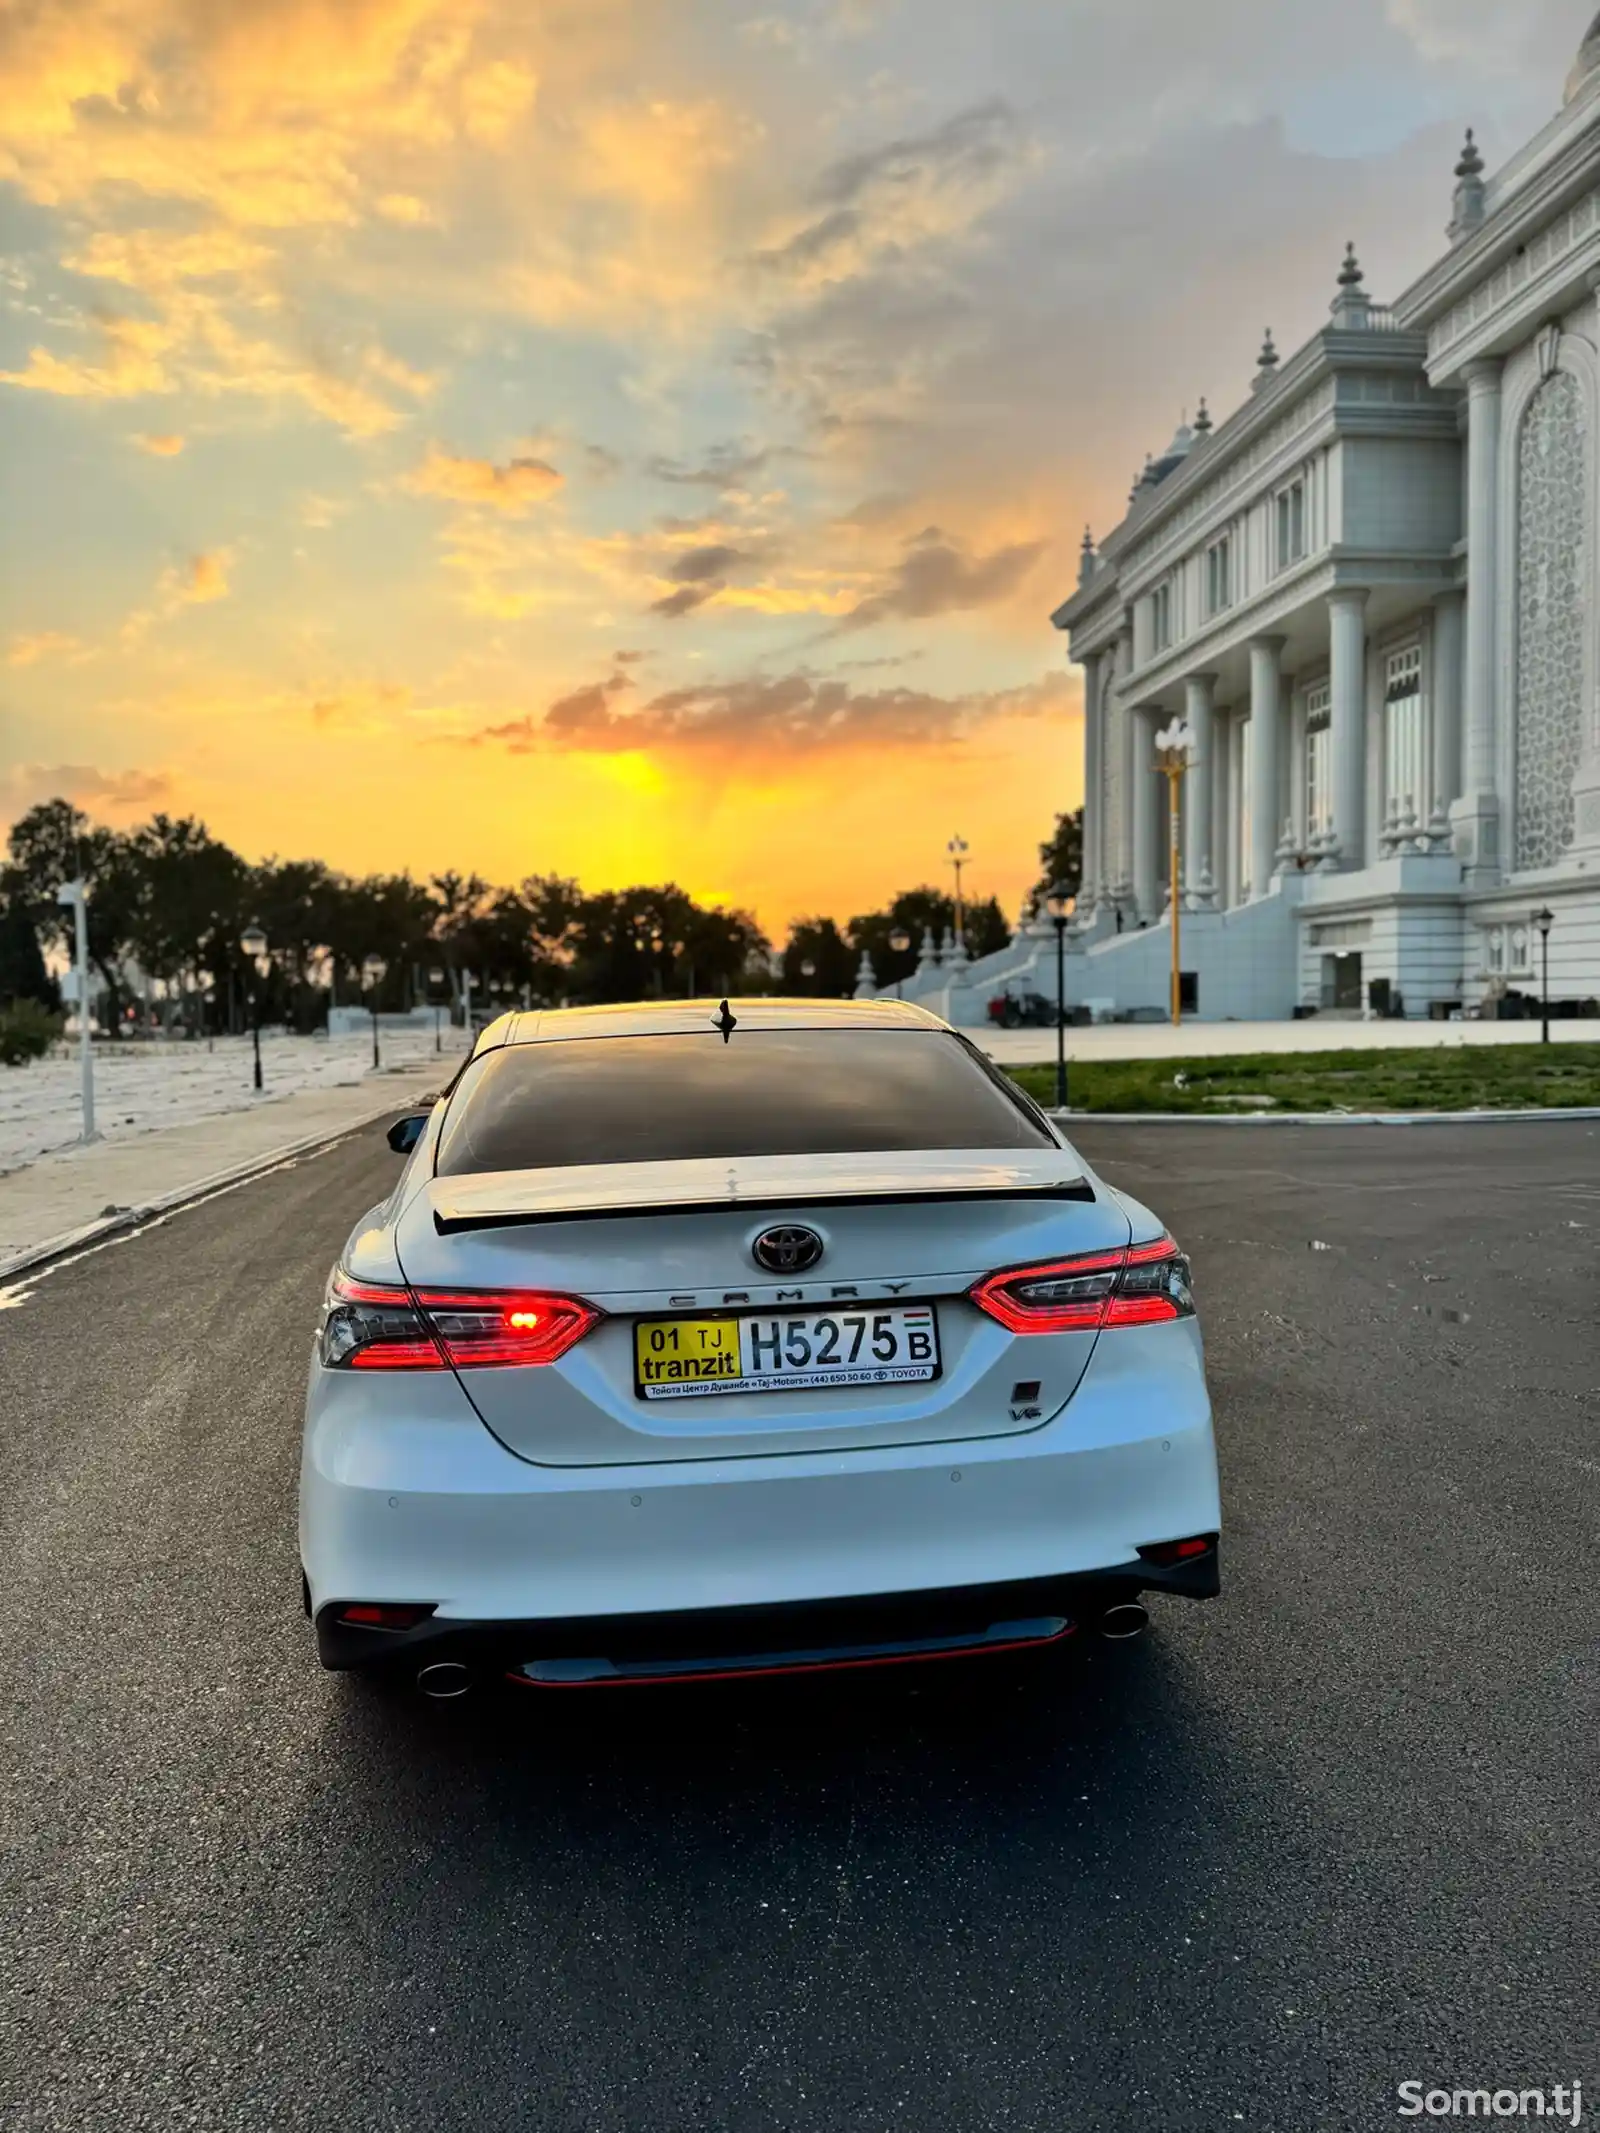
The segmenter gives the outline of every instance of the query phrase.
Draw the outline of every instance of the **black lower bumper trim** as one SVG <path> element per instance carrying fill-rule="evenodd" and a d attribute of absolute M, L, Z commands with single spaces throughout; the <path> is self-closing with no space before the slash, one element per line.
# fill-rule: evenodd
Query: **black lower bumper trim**
<path fill-rule="evenodd" d="M 1037 1634 L 1006 1638 L 999 1633 L 1052 1621 L 1088 1628 L 1103 1608 L 1153 1590 L 1203 1600 L 1221 1591 L 1216 1545 L 1205 1556 L 1166 1567 L 1137 1561 L 1091 1573 L 935 1591 L 658 1614 L 476 1622 L 434 1615 L 407 1632 L 390 1633 L 349 1625 L 339 1619 L 342 1601 L 320 1609 L 315 1624 L 321 1664 L 330 1669 L 395 1668 L 452 1660 L 525 1677 L 531 1663 L 597 1669 L 597 1680 L 714 1678 L 742 1672 L 814 1671 L 826 1666 L 902 1663 L 920 1656 L 955 1657 L 1050 1640 Z M 790 1665 L 765 1665 L 761 1661 L 789 1656 Z M 921 1653 L 888 1648 L 923 1646 Z"/>

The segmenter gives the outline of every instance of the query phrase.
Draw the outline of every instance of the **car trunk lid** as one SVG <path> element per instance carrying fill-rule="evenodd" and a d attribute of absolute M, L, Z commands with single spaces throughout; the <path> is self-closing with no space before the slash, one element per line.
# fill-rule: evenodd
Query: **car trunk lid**
<path fill-rule="evenodd" d="M 461 1380 L 484 1422 L 518 1456 L 556 1466 L 608 1465 L 915 1444 L 1008 1434 L 1041 1426 L 1071 1398 L 1094 1347 L 1092 1332 L 1015 1337 L 964 1300 L 972 1282 L 998 1269 L 1127 1244 L 1128 1218 L 1067 1149 L 898 1152 L 865 1156 L 751 1157 L 435 1178 L 413 1196 L 400 1218 L 396 1248 L 414 1288 L 581 1295 L 608 1314 L 601 1325 L 551 1367 L 461 1370 Z M 647 1400 L 641 1393 L 635 1327 L 758 1319 L 761 1327 L 930 1307 L 936 1321 L 940 1374 L 930 1381 L 744 1391 Z M 810 1229 L 824 1246 L 818 1264 L 781 1276 L 762 1269 L 751 1247 L 773 1223 Z"/>

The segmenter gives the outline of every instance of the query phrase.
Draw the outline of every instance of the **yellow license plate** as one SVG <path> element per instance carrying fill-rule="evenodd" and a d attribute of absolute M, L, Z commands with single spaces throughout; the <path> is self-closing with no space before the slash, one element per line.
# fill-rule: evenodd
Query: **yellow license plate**
<path fill-rule="evenodd" d="M 739 1320 L 730 1317 L 710 1319 L 679 1319 L 639 1322 L 635 1329 L 637 1385 L 642 1393 L 659 1396 L 667 1389 L 739 1379 L 742 1373 Z"/>

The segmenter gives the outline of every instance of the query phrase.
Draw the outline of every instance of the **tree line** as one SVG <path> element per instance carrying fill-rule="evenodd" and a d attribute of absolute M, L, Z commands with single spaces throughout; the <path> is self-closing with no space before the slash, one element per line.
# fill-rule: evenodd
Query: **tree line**
<path fill-rule="evenodd" d="M 508 888 L 469 873 L 346 875 L 317 860 L 247 862 L 196 819 L 159 814 L 132 831 L 97 825 L 66 799 L 37 804 L 12 825 L 0 877 L 0 1002 L 59 1003 L 49 964 L 73 956 L 72 913 L 56 900 L 61 884 L 81 877 L 88 887 L 88 950 L 104 1028 L 118 1031 L 156 1015 L 166 1027 L 235 1031 L 247 1025 L 254 996 L 263 1018 L 308 1031 L 324 1023 L 330 1003 L 362 1002 L 389 1013 L 432 1002 L 462 1014 L 469 980 L 474 1006 L 583 1004 L 657 997 L 779 991 L 837 997 L 854 991 L 862 952 L 870 954 L 880 986 L 912 974 L 926 931 L 941 939 L 956 917 L 953 897 L 932 886 L 913 889 L 843 925 L 824 915 L 797 919 L 778 954 L 748 911 L 704 906 L 673 883 L 589 893 L 567 876 L 534 874 Z M 965 906 L 965 939 L 973 959 L 1005 946 L 1012 930 L 993 897 Z M 1047 881 L 1071 849 L 1059 850 L 1066 817 L 1041 850 Z M 267 936 L 260 968 L 241 944 L 253 927 Z"/>

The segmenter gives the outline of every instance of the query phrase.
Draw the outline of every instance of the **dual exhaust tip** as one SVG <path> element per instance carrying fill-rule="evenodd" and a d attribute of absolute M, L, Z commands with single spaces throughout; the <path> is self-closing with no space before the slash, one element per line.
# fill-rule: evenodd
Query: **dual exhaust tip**
<path fill-rule="evenodd" d="M 416 1677 L 416 1688 L 426 1699 L 439 1701 L 454 1701 L 466 1696 L 475 1684 L 472 1670 L 461 1662 L 437 1661 L 421 1667 Z M 1149 1624 L 1148 1610 L 1136 1599 L 1111 1604 L 1101 1612 L 1095 1625 L 1101 1637 L 1109 1641 L 1132 1641 L 1143 1635 Z"/>

